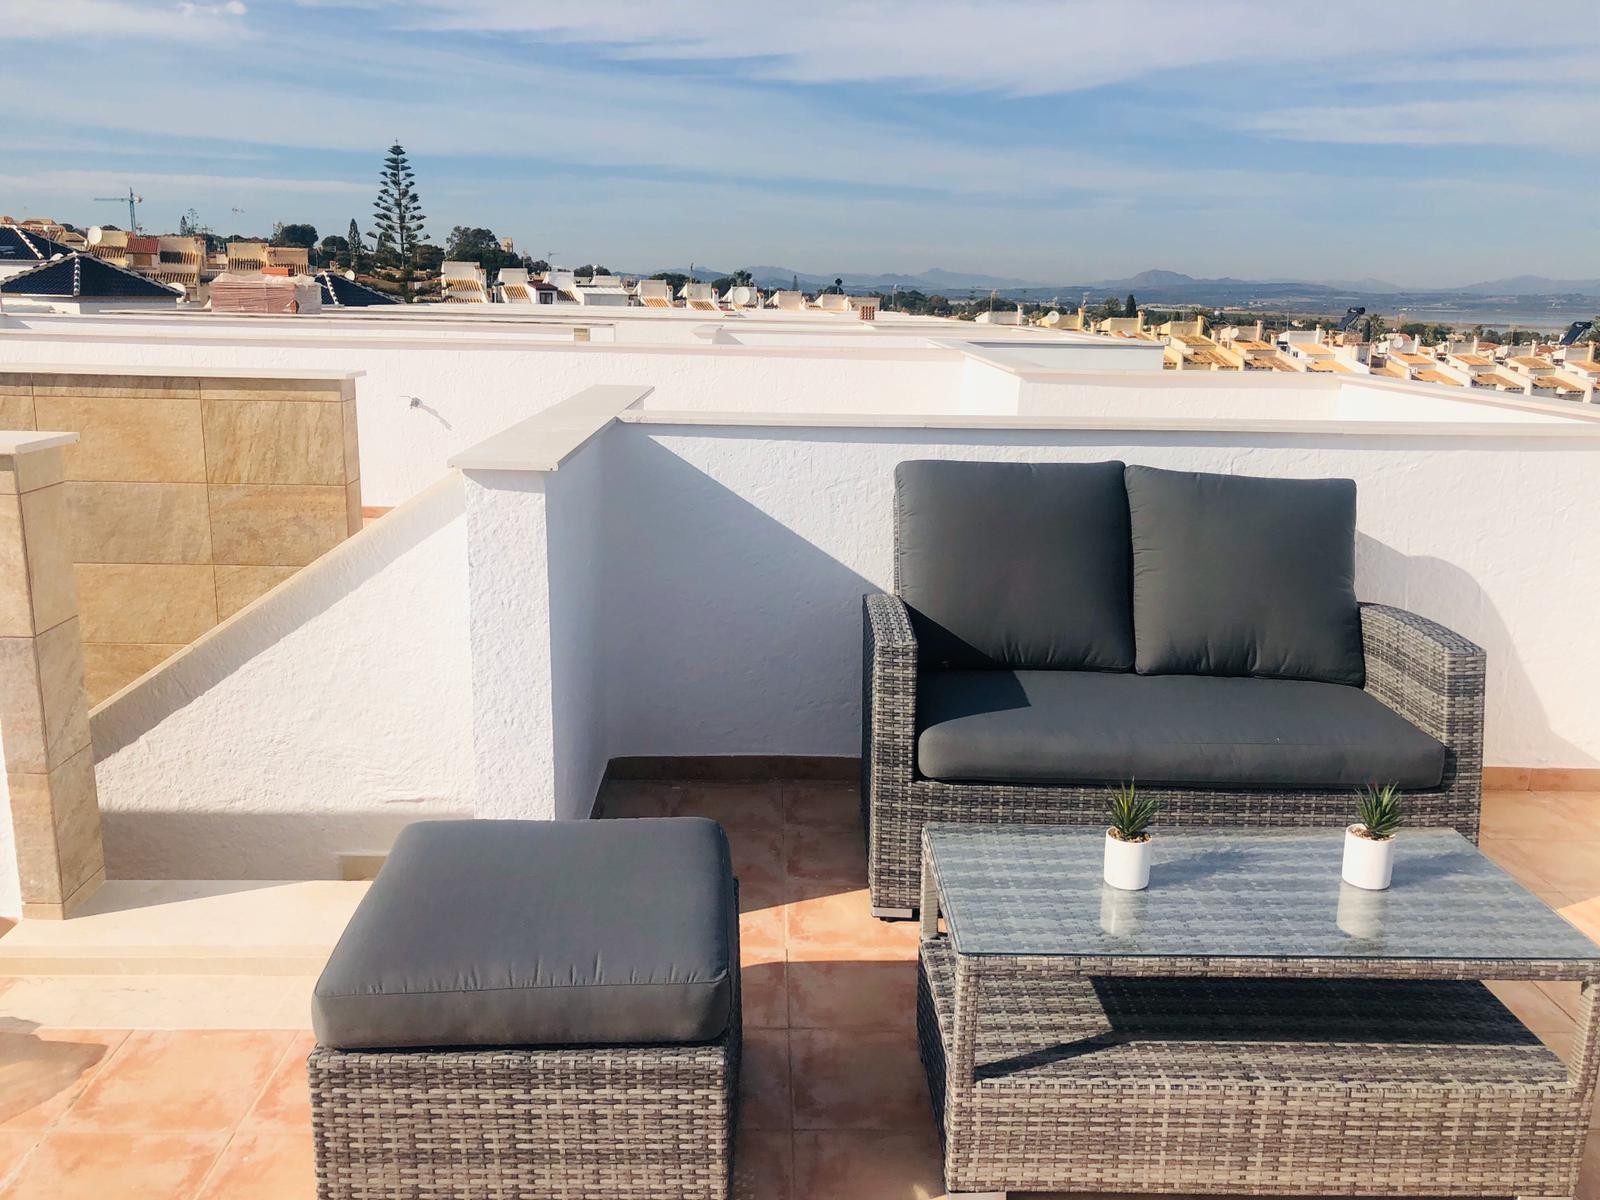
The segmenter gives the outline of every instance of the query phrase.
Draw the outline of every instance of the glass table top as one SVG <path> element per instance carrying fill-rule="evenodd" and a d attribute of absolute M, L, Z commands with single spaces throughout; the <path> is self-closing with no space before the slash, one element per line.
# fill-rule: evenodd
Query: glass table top
<path fill-rule="evenodd" d="M 1120 956 L 1375 959 L 1393 958 L 1534 961 L 1600 959 L 1600 948 L 1450 829 L 1409 829 L 1397 835 L 1392 887 L 1384 892 L 1364 891 L 1341 882 L 1344 829 L 1161 829 L 1155 835 L 1149 888 L 1140 892 L 1120 891 L 1102 883 L 1103 828 L 1024 826 L 1003 827 L 938 824 L 927 827 L 947 928 L 955 951 L 967 955 Z"/>

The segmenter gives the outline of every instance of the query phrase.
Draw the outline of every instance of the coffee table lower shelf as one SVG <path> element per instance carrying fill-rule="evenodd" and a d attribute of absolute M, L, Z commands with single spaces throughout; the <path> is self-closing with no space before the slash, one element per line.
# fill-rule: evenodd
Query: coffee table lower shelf
<path fill-rule="evenodd" d="M 1571 1196 L 1588 1124 L 1585 1086 L 1479 982 L 1442 981 L 1072 977 L 1048 968 L 980 978 L 971 1078 L 953 1079 L 957 959 L 946 938 L 922 943 L 918 1011 L 921 1051 L 944 1144 L 947 1186 L 953 1194 L 1027 1190 L 1226 1194 Z"/>

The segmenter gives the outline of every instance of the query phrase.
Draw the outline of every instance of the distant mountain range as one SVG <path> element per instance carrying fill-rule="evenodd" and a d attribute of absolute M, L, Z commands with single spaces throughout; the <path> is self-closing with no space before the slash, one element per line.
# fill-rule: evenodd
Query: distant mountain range
<path fill-rule="evenodd" d="M 1248 280 L 1229 277 L 1199 278 L 1168 270 L 1151 269 L 1126 278 L 1055 283 L 934 268 L 915 274 L 840 272 L 836 275 L 818 275 L 769 264 L 749 268 L 758 287 L 786 288 L 797 282 L 802 290 L 815 291 L 841 278 L 847 291 L 887 291 L 896 287 L 950 295 L 994 290 L 1014 299 L 1025 293 L 1030 299 L 1060 294 L 1064 302 L 1075 302 L 1086 291 L 1096 298 L 1133 292 L 1141 299 L 1158 303 L 1227 304 L 1304 299 L 1321 305 L 1340 299 L 1358 304 L 1363 298 L 1381 296 L 1390 304 L 1398 297 L 1421 299 L 1600 296 L 1600 279 L 1553 279 L 1533 274 L 1483 281 L 1456 288 L 1412 288 L 1381 279 L 1311 281 L 1288 279 Z M 693 274 L 706 282 L 732 273 L 697 265 Z M 662 269 L 688 275 L 687 266 Z"/>

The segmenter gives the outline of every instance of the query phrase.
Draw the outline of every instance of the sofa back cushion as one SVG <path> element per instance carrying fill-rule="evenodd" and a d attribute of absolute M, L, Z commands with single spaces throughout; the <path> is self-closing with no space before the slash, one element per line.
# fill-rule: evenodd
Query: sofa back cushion
<path fill-rule="evenodd" d="M 1365 681 L 1360 618 L 1354 587 L 1355 483 L 1346 479 L 1301 480 L 1180 472 L 1130 465 L 1125 471 L 1132 533 L 1134 617 L 1138 672 L 1276 677 L 1361 685 Z"/>
<path fill-rule="evenodd" d="M 1054 464 L 932 461 L 907 461 L 896 467 L 896 588 L 908 606 L 923 668 L 980 668 L 1130 670 L 1134 663 L 1128 511 L 1122 463 Z"/>

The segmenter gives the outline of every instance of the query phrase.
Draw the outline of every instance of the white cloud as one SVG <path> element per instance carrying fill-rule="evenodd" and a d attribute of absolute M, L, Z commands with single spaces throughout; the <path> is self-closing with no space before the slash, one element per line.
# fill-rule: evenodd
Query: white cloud
<path fill-rule="evenodd" d="M 9 43 L 64 38 L 85 38 L 91 46 L 115 45 L 119 39 L 136 41 L 205 40 L 245 33 L 240 20 L 248 10 L 241 0 L 201 4 L 184 0 L 174 3 L 146 3 L 139 0 L 7 0 L 5 36 Z"/>
<path fill-rule="evenodd" d="M 752 77 L 801 83 L 884 83 L 1018 95 L 1062 94 L 1181 69 L 1227 63 L 1294 73 L 1304 62 L 1419 63 L 1481 50 L 1505 58 L 1527 48 L 1546 52 L 1570 48 L 1571 30 L 1583 27 L 1592 9 L 1580 0 L 1544 0 L 1538 21 L 1506 22 L 1502 5 L 1492 0 L 1454 0 L 1444 20 L 1432 6 L 1383 0 L 1351 0 L 1334 7 L 1291 6 L 1270 11 L 1241 0 L 1199 6 L 1186 0 L 1014 0 L 812 0 L 804 4 L 728 4 L 721 0 L 590 0 L 581 4 L 537 4 L 519 0 L 421 0 L 389 9 L 397 27 L 526 35 L 580 44 L 621 59 L 736 64 Z M 1416 35 L 1417 22 L 1426 22 L 1426 37 Z"/>
<path fill-rule="evenodd" d="M 134 171 L 115 173 L 137 192 L 159 188 L 197 188 L 234 191 L 241 195 L 265 191 L 298 194 L 372 193 L 372 186 L 347 180 L 293 178 L 285 176 L 237 176 L 210 174 Z M 91 189 L 105 189 L 107 176 L 105 171 L 61 169 L 21 172 L 0 172 L 0 187 L 19 192 L 83 192 L 86 196 Z"/>
<path fill-rule="evenodd" d="M 1484 99 L 1414 100 L 1381 105 L 1334 105 L 1297 107 L 1265 112 L 1245 122 L 1246 128 L 1284 139 L 1341 144 L 1528 146 L 1592 153 L 1596 150 L 1592 138 L 1595 112 L 1600 111 L 1600 89 L 1565 89 L 1554 96 L 1547 91 L 1504 93 Z"/>

